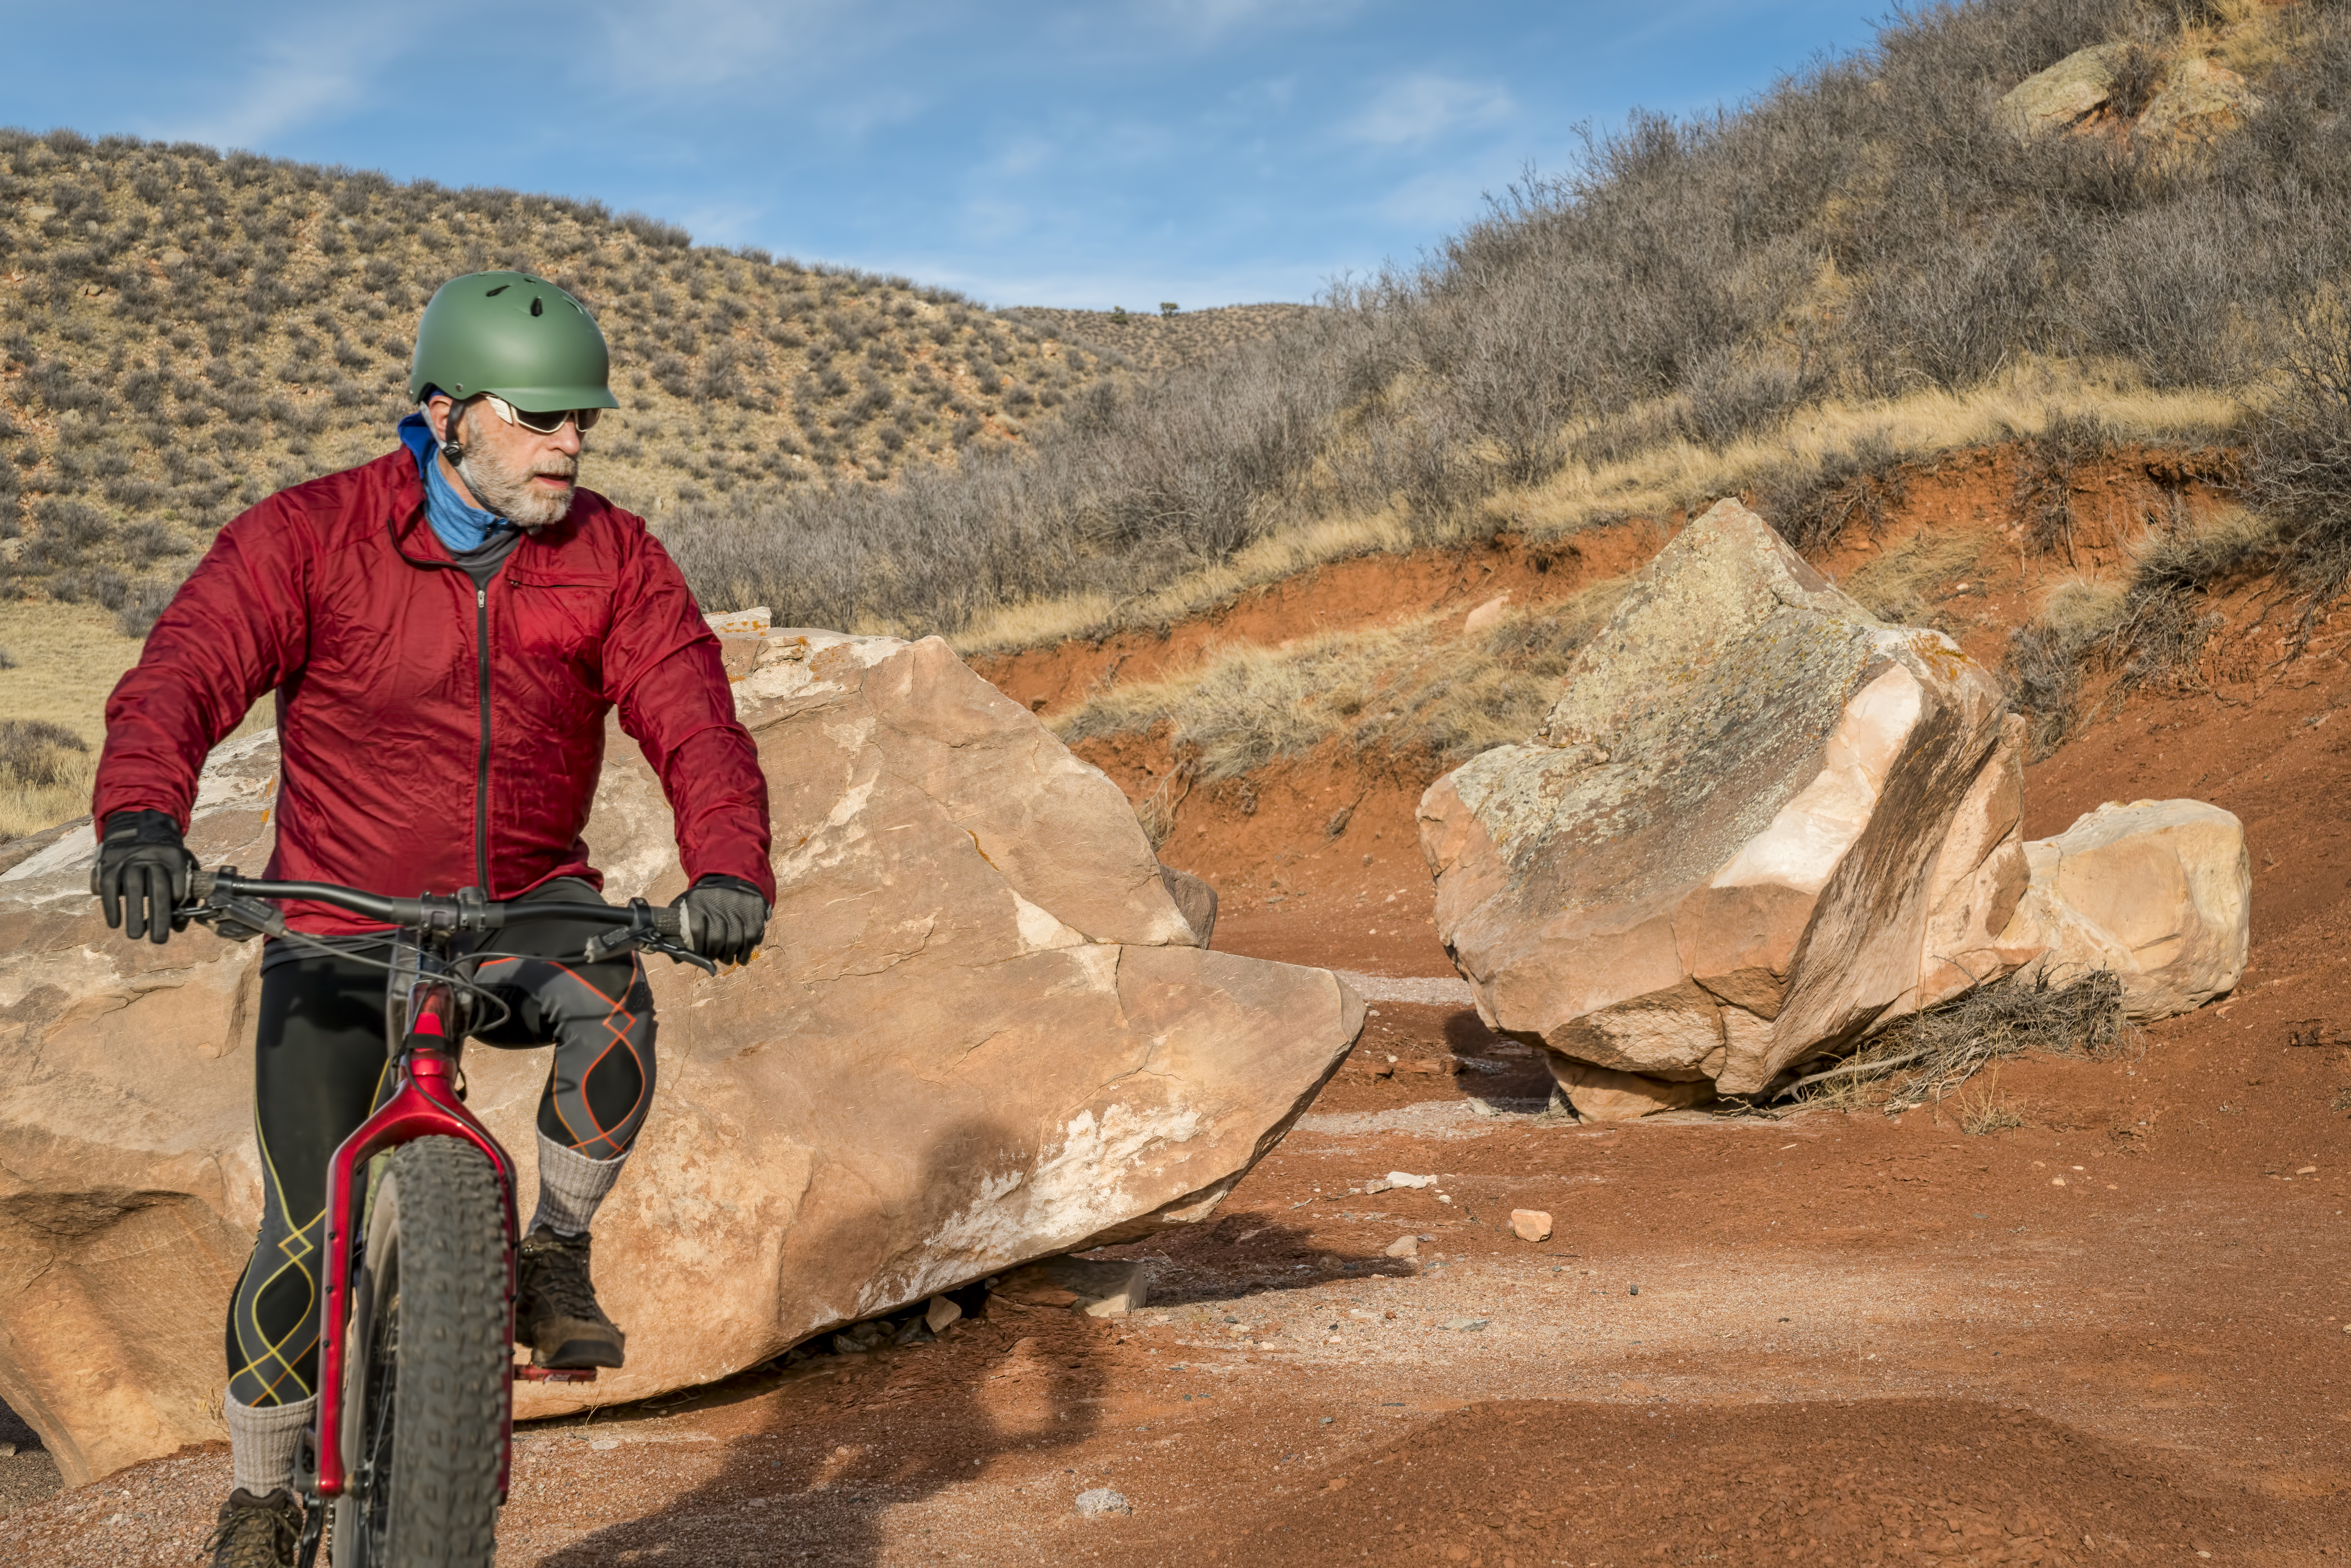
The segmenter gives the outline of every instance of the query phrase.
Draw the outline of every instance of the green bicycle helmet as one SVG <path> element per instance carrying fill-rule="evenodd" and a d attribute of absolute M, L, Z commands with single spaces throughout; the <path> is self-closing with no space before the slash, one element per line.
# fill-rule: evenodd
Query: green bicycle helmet
<path fill-rule="evenodd" d="M 517 271 L 491 271 L 462 276 L 444 284 L 427 304 L 418 331 L 409 388 L 412 402 L 423 402 L 429 387 L 458 399 L 492 392 L 528 413 L 620 406 L 609 387 L 610 355 L 604 337 L 588 311 L 567 291 L 542 277 Z"/>

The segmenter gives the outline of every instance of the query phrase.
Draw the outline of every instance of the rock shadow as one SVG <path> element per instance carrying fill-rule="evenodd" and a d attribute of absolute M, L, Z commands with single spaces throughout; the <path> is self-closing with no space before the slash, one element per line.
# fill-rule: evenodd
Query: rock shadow
<path fill-rule="evenodd" d="M 1071 1307 L 1027 1306 L 973 1284 L 947 1292 L 967 1313 L 938 1338 L 854 1354 L 800 1354 L 832 1340 L 829 1330 L 793 1353 L 709 1386 L 533 1426 L 540 1434 L 576 1433 L 588 1447 L 539 1443 L 530 1455 L 549 1495 L 594 1491 L 607 1468 L 615 1484 L 633 1490 L 641 1455 L 666 1442 L 653 1423 L 695 1411 L 727 1432 L 717 1469 L 643 1517 L 606 1525 L 538 1559 L 549 1568 L 605 1568 L 609 1565 L 870 1564 L 883 1556 L 884 1511 L 990 1473 L 999 1461 L 1018 1457 L 1024 1474 L 1060 1448 L 1083 1443 L 1095 1433 L 1117 1320 L 1095 1320 Z M 992 1145 L 984 1124 L 932 1140 L 942 1153 Z M 852 1224 L 795 1249 L 863 1249 Z M 967 1179 L 969 1172 L 925 1171 L 917 1190 Z M 517 1518 L 531 1534 L 555 1521 Z M 528 1471 L 517 1477 L 517 1501 L 533 1479 Z M 672 1449 L 691 1463 L 692 1447 Z"/>
<path fill-rule="evenodd" d="M 1416 1271 L 1410 1260 L 1388 1257 L 1382 1251 L 1337 1246 L 1308 1230 L 1254 1215 L 1228 1215 L 1202 1228 L 1110 1249 L 1117 1256 L 1146 1260 L 1152 1266 L 1151 1307 L 1175 1310 L 1206 1301 L 1301 1291 L 1331 1284 L 1383 1278 L 1411 1279 Z M 1358 1201 L 1368 1206 L 1377 1200 L 1367 1197 Z"/>

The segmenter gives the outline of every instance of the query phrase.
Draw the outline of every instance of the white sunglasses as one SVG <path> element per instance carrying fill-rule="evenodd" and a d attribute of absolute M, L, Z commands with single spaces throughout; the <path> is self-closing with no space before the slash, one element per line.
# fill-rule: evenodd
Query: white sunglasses
<path fill-rule="evenodd" d="M 583 434 L 594 428 L 603 411 L 595 407 L 539 413 L 523 411 L 495 394 L 483 393 L 480 399 L 507 424 L 517 426 L 542 434 L 554 434 L 569 422 Z"/>

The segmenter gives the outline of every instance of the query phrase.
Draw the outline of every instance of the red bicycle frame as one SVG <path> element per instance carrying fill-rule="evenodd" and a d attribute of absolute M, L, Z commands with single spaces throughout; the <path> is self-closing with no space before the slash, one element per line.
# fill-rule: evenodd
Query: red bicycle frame
<path fill-rule="evenodd" d="M 421 1138 L 449 1135 L 471 1144 L 489 1160 L 500 1185 L 505 1261 L 505 1321 L 512 1333 L 519 1232 L 514 1164 L 505 1149 L 463 1103 L 455 1060 L 467 1023 L 457 984 L 428 973 L 411 987 L 397 1059 L 398 1082 L 391 1096 L 335 1150 L 329 1169 L 325 1240 L 326 1290 L 319 1326 L 319 1419 L 316 1437 L 317 1496 L 340 1498 L 350 1489 L 341 1431 L 353 1265 L 362 1241 L 364 1220 L 353 1200 L 359 1172 L 379 1154 Z M 299 940 L 267 900 L 316 899 L 445 944 L 449 934 L 497 931 L 506 925 L 508 906 L 485 899 L 475 889 L 404 900 L 331 884 L 247 879 L 225 867 L 193 873 L 188 917 L 215 924 L 222 934 L 238 941 L 258 935 Z M 531 904 L 533 915 L 605 922 L 617 930 L 586 945 L 589 962 L 632 946 L 716 972 L 716 965 L 681 944 L 684 919 L 677 909 L 657 910 L 639 897 L 624 908 L 549 900 Z M 550 1368 L 512 1364 L 503 1385 L 497 1496 L 504 1500 L 512 1473 L 512 1381 L 594 1381 L 596 1369 Z M 303 1550 L 306 1563 L 318 1545 L 315 1510 Z"/>
<path fill-rule="evenodd" d="M 325 1246 L 327 1281 L 321 1322 L 317 1489 L 323 1497 L 340 1496 L 349 1485 L 340 1429 L 352 1262 L 360 1239 L 352 1197 L 358 1173 L 369 1161 L 388 1149 L 428 1136 L 454 1136 L 472 1144 L 489 1159 L 500 1183 L 505 1232 L 506 1320 L 511 1322 L 516 1288 L 515 1260 L 518 1235 L 515 1170 L 509 1155 L 459 1098 L 450 1042 L 460 1038 L 459 1005 L 454 987 L 427 979 L 412 991 L 409 1023 L 401 1058 L 401 1081 L 393 1094 L 338 1147 L 329 1166 Z M 512 1452 L 511 1377 L 502 1386 L 501 1441 L 497 1490 L 502 1499 L 508 1490 Z M 511 1376 L 582 1382 L 594 1375 L 517 1367 Z"/>

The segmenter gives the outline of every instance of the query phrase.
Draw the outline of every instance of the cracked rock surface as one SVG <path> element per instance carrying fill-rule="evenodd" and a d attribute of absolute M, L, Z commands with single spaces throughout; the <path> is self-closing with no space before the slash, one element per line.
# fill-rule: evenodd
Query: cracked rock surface
<path fill-rule="evenodd" d="M 2021 836 L 2021 731 L 1991 679 L 1940 632 L 1883 625 L 1805 563 L 1758 516 L 1727 500 L 1693 523 L 1645 569 L 1604 630 L 1587 645 L 1538 739 L 1488 751 L 1430 786 L 1419 807 L 1423 851 L 1437 879 L 1436 925 L 1490 1026 L 1539 1037 L 1579 1112 L 1615 1119 L 1725 1092 L 1761 1092 L 1785 1070 L 1911 1011 L 2011 972 L 2039 949 L 2010 950 L 2000 939 L 2028 883 Z"/>

